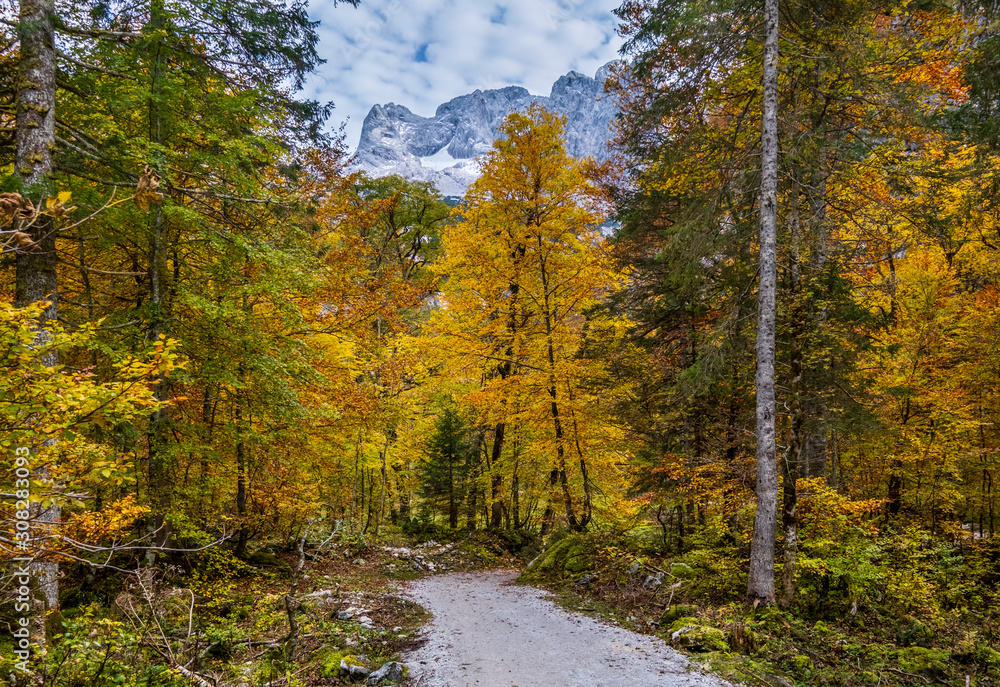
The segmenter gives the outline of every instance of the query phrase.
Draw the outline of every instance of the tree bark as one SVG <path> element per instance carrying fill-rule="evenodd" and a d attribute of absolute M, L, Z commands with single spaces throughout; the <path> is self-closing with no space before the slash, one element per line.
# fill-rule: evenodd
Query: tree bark
<path fill-rule="evenodd" d="M 21 0 L 18 29 L 20 46 L 16 101 L 15 172 L 24 187 L 24 194 L 40 207 L 52 190 L 50 176 L 53 169 L 53 152 L 55 148 L 56 55 L 54 44 L 55 0 Z M 26 229 L 34 245 L 16 252 L 15 307 L 21 307 L 45 300 L 49 304 L 38 320 L 35 338 L 35 345 L 44 346 L 51 340 L 46 325 L 58 317 L 56 230 L 53 219 L 42 216 Z M 59 608 L 58 563 L 42 560 L 34 563 L 38 584 L 48 609 Z M 40 531 L 37 539 L 48 535 L 60 518 L 61 510 L 57 503 L 46 508 L 32 507 L 32 519 Z M 40 459 L 33 477 L 43 483 L 49 480 L 50 472 Z M 45 365 L 52 367 L 58 363 L 56 352 L 51 351 L 42 358 Z M 42 447 L 51 448 L 55 440 L 47 439 L 42 442 Z"/>
<path fill-rule="evenodd" d="M 756 349 L 757 484 L 756 489 L 757 505 L 751 550 L 747 595 L 748 602 L 754 605 L 775 603 L 774 558 L 777 518 L 777 478 L 775 424 L 775 349 L 777 230 L 777 183 L 778 159 L 777 114 L 778 70 L 778 0 L 765 0 L 764 13 L 765 34 L 763 80 L 762 147 L 762 164 L 760 214 L 760 268 L 758 302 L 758 327 Z"/>

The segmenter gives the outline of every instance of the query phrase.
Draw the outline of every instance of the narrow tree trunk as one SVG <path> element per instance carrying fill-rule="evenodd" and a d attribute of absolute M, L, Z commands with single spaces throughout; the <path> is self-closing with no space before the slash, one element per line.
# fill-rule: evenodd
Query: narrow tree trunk
<path fill-rule="evenodd" d="M 505 433 L 505 423 L 501 422 L 495 426 L 493 443 L 489 468 L 491 473 L 491 496 L 492 502 L 491 509 L 490 526 L 499 529 L 502 525 L 502 498 L 501 494 L 502 482 L 502 476 L 499 472 L 499 464 L 501 459 Z"/>
<path fill-rule="evenodd" d="M 516 440 L 513 447 L 514 461 L 511 480 L 511 504 L 513 528 L 520 529 L 522 525 L 520 521 L 520 496 L 519 492 L 520 486 L 519 478 L 520 446 Z"/>
<path fill-rule="evenodd" d="M 684 511 L 682 504 L 675 505 L 674 511 L 677 517 L 677 551 L 681 552 L 684 550 L 686 534 L 685 530 Z"/>
<path fill-rule="evenodd" d="M 448 501 L 449 527 L 456 530 L 458 522 L 458 504 L 455 486 L 454 464 L 455 462 L 455 448 L 453 441 L 448 461 Z"/>
<path fill-rule="evenodd" d="M 887 492 L 886 509 L 889 516 L 894 517 L 898 515 L 901 509 L 902 501 L 902 474 L 903 466 L 902 461 L 898 459 L 894 459 L 890 465 L 890 474 Z"/>
<path fill-rule="evenodd" d="M 385 504 L 386 500 L 388 483 L 387 460 L 390 438 L 387 433 L 381 455 L 381 476 L 379 506 L 374 528 L 372 545 L 377 546 L 380 525 L 384 517 Z"/>
<path fill-rule="evenodd" d="M 367 533 L 373 524 L 375 509 L 374 499 L 375 471 L 373 467 L 369 472 L 368 477 L 368 493 L 367 520 L 364 528 L 364 532 Z"/>
<path fill-rule="evenodd" d="M 249 404 L 247 396 L 248 377 L 245 365 L 241 362 L 238 367 L 238 378 L 240 385 L 235 394 L 235 419 L 237 435 L 236 454 L 237 491 L 236 496 L 236 505 L 240 526 L 236 548 L 235 555 L 240 558 L 244 555 L 249 535 L 249 529 L 246 522 L 247 488 L 247 476 L 249 461 L 249 452 L 250 448 L 247 444 L 247 434 L 251 427 Z M 243 296 L 243 310 L 249 318 L 249 308 L 247 297 Z"/>
<path fill-rule="evenodd" d="M 481 432 L 477 443 L 477 461 L 469 475 L 469 489 L 466 522 L 466 528 L 471 532 L 477 529 L 478 504 L 477 504 L 479 488 L 478 474 L 481 468 L 484 459 L 485 449 L 484 439 Z"/>
<path fill-rule="evenodd" d="M 477 499 L 478 489 L 474 488 L 470 490 L 468 507 L 466 519 L 466 528 L 470 531 L 475 531 L 477 528 Z"/>
<path fill-rule="evenodd" d="M 789 447 L 781 462 L 783 486 L 782 521 L 784 534 L 781 605 L 788 609 L 794 604 L 798 541 L 797 510 L 797 492 L 796 483 L 798 475 L 798 457 L 801 451 L 802 418 L 800 413 L 793 413 Z"/>
<path fill-rule="evenodd" d="M 989 530 L 989 537 L 995 536 L 996 532 L 995 528 L 994 509 L 994 504 L 992 488 L 993 486 L 993 477 L 992 473 L 988 473 L 988 477 L 989 477 L 987 489 Z"/>
<path fill-rule="evenodd" d="M 542 515 L 541 536 L 544 537 L 553 530 L 555 519 L 555 511 L 553 505 L 555 498 L 555 488 L 558 483 L 559 475 L 558 469 L 554 468 L 550 470 L 549 480 L 548 499 L 545 510 Z"/>
<path fill-rule="evenodd" d="M 365 496 L 365 476 L 364 467 L 358 469 L 357 478 L 359 484 L 358 491 L 358 498 L 359 500 L 357 514 L 358 524 L 362 532 L 366 531 L 364 525 L 365 519 L 365 507 L 366 503 Z"/>
<path fill-rule="evenodd" d="M 827 171 L 828 157 L 825 149 L 818 154 L 818 161 L 807 183 L 802 184 L 808 196 L 810 214 L 807 227 L 812 245 L 809 262 L 809 271 L 813 278 L 819 278 L 827 267 L 829 253 L 829 229 L 827 223 Z M 811 400 L 804 404 L 802 411 L 808 420 L 808 429 L 803 435 L 799 465 L 799 475 L 809 478 L 826 477 L 828 473 L 827 458 L 828 445 L 826 420 L 827 408 L 821 401 Z M 822 303 L 817 311 L 812 300 L 806 303 L 810 327 L 821 326 L 828 319 L 827 307 Z M 817 119 L 813 124 L 814 129 L 819 129 L 823 123 Z M 816 370 L 811 365 L 809 371 L 815 374 Z"/>
<path fill-rule="evenodd" d="M 356 443 L 354 467 L 354 473 L 352 483 L 352 491 L 351 495 L 349 519 L 348 525 L 350 534 L 353 536 L 355 525 L 358 521 L 357 513 L 359 493 L 359 479 L 362 479 L 360 467 L 360 463 L 362 448 L 362 435 L 360 431 Z M 363 482 L 360 487 L 361 497 L 363 499 Z"/>
<path fill-rule="evenodd" d="M 775 422 L 775 351 L 777 219 L 777 181 L 778 159 L 777 117 L 778 65 L 778 0 L 765 0 L 764 11 L 765 36 L 764 49 L 762 136 L 762 167 L 760 213 L 760 273 L 759 277 L 756 387 L 757 421 L 757 505 L 751 549 L 747 599 L 750 604 L 773 604 L 775 599 L 774 578 L 774 554 L 777 520 L 777 480 Z"/>
<path fill-rule="evenodd" d="M 580 442 L 580 431 L 575 411 L 573 410 L 574 396 L 571 384 L 569 390 L 570 412 L 575 447 L 580 466 L 583 485 L 584 499 L 582 505 L 582 511 L 580 517 L 580 522 L 581 528 L 586 528 L 589 524 L 592 518 L 592 491 L 587 464 Z"/>
<path fill-rule="evenodd" d="M 245 443 L 241 438 L 236 447 L 236 458 L 237 484 L 236 503 L 237 513 L 240 520 L 240 526 L 235 553 L 235 557 L 242 558 L 245 552 L 249 531 L 245 521 L 246 511 L 246 448 Z"/>
<path fill-rule="evenodd" d="M 149 527 L 154 533 L 153 546 L 164 547 L 169 545 L 171 533 L 169 523 L 165 516 L 170 506 L 170 486 L 166 454 L 163 449 L 166 441 L 167 410 L 161 407 L 150 415 L 147 436 L 148 449 L 147 468 L 152 514 Z M 149 225 L 150 231 L 150 254 L 148 271 L 150 298 L 148 306 L 150 312 L 145 339 L 150 343 L 155 343 L 163 333 L 165 303 L 164 288 L 167 249 L 165 235 L 165 220 L 162 208 L 158 203 L 151 213 Z M 162 119 L 162 90 L 166 72 L 166 61 L 161 41 L 154 47 L 153 62 L 150 78 L 150 91 L 148 111 L 149 140 L 157 144 L 163 144 Z M 151 6 L 150 27 L 155 30 L 161 29 L 166 22 L 162 0 L 155 0 Z M 169 393 L 166 377 L 159 375 L 153 387 L 153 398 L 160 402 L 167 400 Z M 154 559 L 154 551 L 148 551 L 147 561 L 150 565 Z"/>
<path fill-rule="evenodd" d="M 788 404 L 789 408 L 789 444 L 781 461 L 782 487 L 782 527 L 784 532 L 781 605 L 789 609 L 794 602 L 798 544 L 797 509 L 797 482 L 805 441 L 804 430 L 805 418 L 802 398 L 803 388 L 803 364 L 808 314 L 804 290 L 800 248 L 802 239 L 797 200 L 793 195 L 789 216 L 790 235 L 788 301 L 790 305 L 788 309 L 792 333 L 789 360 Z"/>

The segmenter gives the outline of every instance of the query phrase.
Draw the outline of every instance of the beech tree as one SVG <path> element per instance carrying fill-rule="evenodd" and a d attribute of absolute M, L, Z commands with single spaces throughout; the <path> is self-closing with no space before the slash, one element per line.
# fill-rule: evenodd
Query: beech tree
<path fill-rule="evenodd" d="M 543 532 L 550 529 L 560 506 L 571 529 L 584 530 L 594 515 L 594 479 L 607 469 L 608 445 L 601 446 L 595 421 L 599 406 L 587 383 L 602 374 L 602 364 L 586 358 L 587 338 L 593 334 L 587 314 L 616 281 L 598 229 L 602 219 L 594 203 L 594 191 L 584 175 L 583 163 L 567 157 L 562 138 L 562 121 L 538 107 L 508 116 L 492 151 L 482 160 L 483 173 L 456 212 L 459 221 L 443 233 L 444 256 L 435 269 L 445 280 L 441 287 L 443 307 L 433 324 L 442 346 L 454 352 L 454 364 L 463 376 L 482 377 L 482 387 L 467 396 L 491 434 L 487 461 L 492 503 L 491 525 L 499 527 L 504 507 L 501 487 L 504 479 L 523 480 L 549 493 L 542 519 Z M 515 433 L 522 437 L 529 454 L 545 455 L 544 477 L 526 471 L 508 437 Z"/>

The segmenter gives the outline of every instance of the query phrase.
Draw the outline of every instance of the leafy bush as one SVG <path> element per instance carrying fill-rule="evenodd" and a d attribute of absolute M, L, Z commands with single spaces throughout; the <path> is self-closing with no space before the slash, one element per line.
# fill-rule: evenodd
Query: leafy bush
<path fill-rule="evenodd" d="M 63 633 L 55 637 L 46 660 L 50 680 L 47 684 L 53 687 L 90 687 L 94 685 L 104 685 L 120 687 L 179 687 L 190 684 L 188 680 L 171 671 L 157 656 L 148 654 L 142 647 L 142 639 L 131 626 L 123 622 L 96 616 L 96 607 L 91 606 L 75 619 L 63 621 Z"/>

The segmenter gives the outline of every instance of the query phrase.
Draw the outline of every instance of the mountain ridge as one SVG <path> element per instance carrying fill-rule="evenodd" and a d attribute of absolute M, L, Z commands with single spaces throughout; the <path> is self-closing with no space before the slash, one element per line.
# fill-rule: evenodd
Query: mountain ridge
<path fill-rule="evenodd" d="M 537 103 L 566 118 L 567 153 L 575 157 L 606 158 L 611 124 L 619 110 L 613 100 L 604 93 L 604 83 L 613 63 L 608 63 L 596 71 L 594 78 L 573 70 L 554 81 L 549 96 L 532 95 L 525 87 L 512 85 L 496 89 L 480 90 L 454 98 L 438 106 L 433 117 L 424 117 L 397 103 L 375 104 L 365 118 L 353 166 L 377 177 L 395 174 L 416 180 L 432 182 L 445 196 L 461 196 L 480 174 L 475 158 L 490 151 L 499 126 L 508 114 Z"/>

